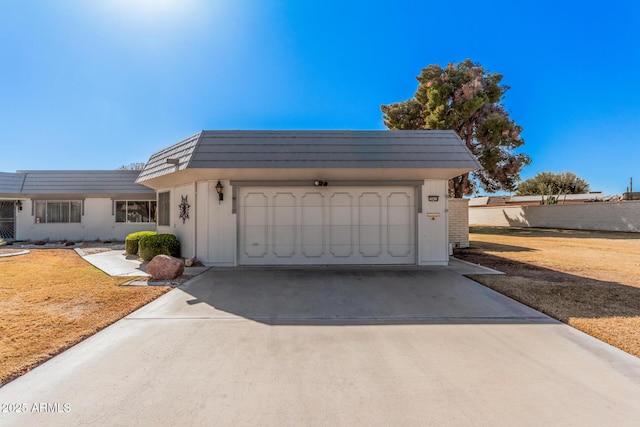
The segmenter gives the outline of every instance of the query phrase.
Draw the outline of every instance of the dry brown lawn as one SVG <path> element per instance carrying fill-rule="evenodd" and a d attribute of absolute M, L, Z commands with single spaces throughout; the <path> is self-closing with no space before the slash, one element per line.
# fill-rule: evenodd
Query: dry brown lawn
<path fill-rule="evenodd" d="M 75 251 L 67 249 L 37 249 L 26 255 L 0 258 L 0 385 L 4 384 L 126 315 L 168 291 L 169 287 L 149 287 L 119 286 L 132 278 L 113 278 L 87 263 Z"/>
<path fill-rule="evenodd" d="M 505 272 L 506 276 L 468 276 L 476 281 L 630 353 L 640 357 L 640 233 L 629 233 L 507 228 L 495 227 L 471 227 L 471 248 L 456 251 L 457 257 Z"/>

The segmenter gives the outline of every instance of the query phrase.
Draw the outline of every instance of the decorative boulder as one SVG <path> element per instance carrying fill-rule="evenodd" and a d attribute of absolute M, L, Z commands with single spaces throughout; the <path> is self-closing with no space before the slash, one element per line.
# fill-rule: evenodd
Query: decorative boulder
<path fill-rule="evenodd" d="M 194 266 L 197 262 L 198 261 L 194 258 L 188 258 L 186 259 L 185 260 L 185 265 L 186 267 L 190 267 Z"/>
<path fill-rule="evenodd" d="M 177 258 L 166 255 L 157 255 L 147 264 L 147 273 L 155 280 L 172 280 L 182 275 L 184 271 L 184 265 L 183 261 Z"/>

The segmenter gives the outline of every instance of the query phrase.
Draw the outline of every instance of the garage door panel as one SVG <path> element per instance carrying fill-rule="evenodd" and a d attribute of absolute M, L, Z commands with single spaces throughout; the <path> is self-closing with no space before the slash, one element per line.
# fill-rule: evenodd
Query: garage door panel
<path fill-rule="evenodd" d="M 382 203 L 382 198 L 379 193 L 367 192 L 360 194 L 359 201 L 359 219 L 358 217 L 359 251 L 363 257 L 379 257 L 382 253 L 382 237 L 383 221 L 381 209 Z"/>
<path fill-rule="evenodd" d="M 260 188 L 240 188 L 238 200 L 239 260 L 240 264 L 274 265 L 279 264 L 415 264 L 416 259 L 415 238 L 415 225 L 416 217 L 414 187 L 336 187 L 304 188 L 296 187 Z"/>
<path fill-rule="evenodd" d="M 272 240 L 273 252 L 276 257 L 280 257 L 289 258 L 294 256 L 296 252 L 297 233 L 298 229 L 296 196 L 288 192 L 280 192 L 273 195 L 272 212 Z"/>
<path fill-rule="evenodd" d="M 377 225 L 359 225 L 359 253 L 365 257 L 376 257 L 382 255 L 382 246 L 383 248 L 381 226 Z"/>
<path fill-rule="evenodd" d="M 393 257 L 405 257 L 410 254 L 414 247 L 414 238 L 415 232 L 413 219 L 415 215 L 415 208 L 412 203 L 412 199 L 406 192 L 391 192 L 387 199 L 387 251 Z"/>
<path fill-rule="evenodd" d="M 353 198 L 350 193 L 341 192 L 335 193 L 330 197 L 330 212 L 329 216 L 330 222 L 330 235 L 329 244 L 331 254 L 336 257 L 350 257 L 353 253 Z"/>
<path fill-rule="evenodd" d="M 325 253 L 324 246 L 325 242 L 324 233 L 324 225 L 325 221 L 323 208 L 324 202 L 324 197 L 318 192 L 305 192 L 301 199 L 301 252 L 304 257 L 315 258 L 322 257 Z"/>
<path fill-rule="evenodd" d="M 268 217 L 267 196 L 262 193 L 247 193 L 243 200 L 244 204 L 243 208 L 244 220 L 242 225 L 244 238 L 242 244 L 244 254 L 250 258 L 261 258 L 267 255 L 268 251 L 268 236 L 267 231 Z"/>

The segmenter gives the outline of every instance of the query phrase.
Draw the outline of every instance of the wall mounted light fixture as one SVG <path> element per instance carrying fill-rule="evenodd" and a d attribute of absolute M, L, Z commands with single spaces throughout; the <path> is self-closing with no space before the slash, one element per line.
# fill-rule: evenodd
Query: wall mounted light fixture
<path fill-rule="evenodd" d="M 224 188 L 220 181 L 218 181 L 215 187 L 216 190 L 219 196 L 219 204 L 222 200 L 223 202 L 223 190 Z"/>
<path fill-rule="evenodd" d="M 22 211 L 23 208 L 22 203 L 20 200 L 18 200 L 15 205 L 19 211 Z"/>

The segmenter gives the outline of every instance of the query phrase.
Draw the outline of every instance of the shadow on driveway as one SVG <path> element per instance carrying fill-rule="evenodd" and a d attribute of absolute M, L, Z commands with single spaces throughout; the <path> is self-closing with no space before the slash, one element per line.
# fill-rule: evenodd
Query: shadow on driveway
<path fill-rule="evenodd" d="M 244 318 L 271 325 L 314 325 L 391 324 L 455 324 L 556 323 L 556 321 L 511 299 L 478 284 L 444 267 L 320 267 L 262 268 L 226 268 L 212 269 L 192 280 L 184 286 L 133 314 L 132 318 L 216 318 L 223 319 Z"/>

